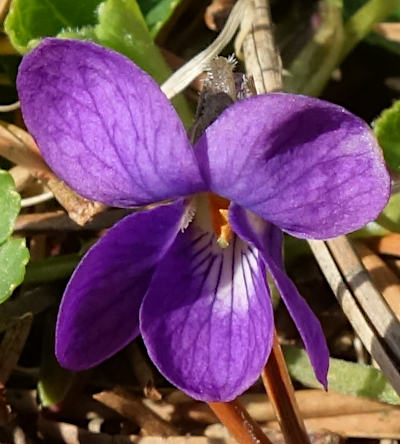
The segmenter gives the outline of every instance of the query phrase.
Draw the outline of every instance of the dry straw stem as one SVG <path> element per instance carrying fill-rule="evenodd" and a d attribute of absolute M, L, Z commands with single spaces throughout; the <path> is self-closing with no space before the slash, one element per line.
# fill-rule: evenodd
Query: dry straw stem
<path fill-rule="evenodd" d="M 129 213 L 129 210 L 123 209 L 110 209 L 98 214 L 89 222 L 82 226 L 76 223 L 61 210 L 49 212 L 26 214 L 22 214 L 18 216 L 14 225 L 14 232 L 27 234 L 38 233 L 45 233 L 59 231 L 97 231 L 111 227 L 117 222 Z"/>
<path fill-rule="evenodd" d="M 306 390 L 299 390 L 294 393 L 303 418 L 320 418 L 338 416 L 355 415 L 363 413 L 377 413 L 386 411 L 400 411 L 400 407 L 356 396 L 346 395 L 338 393 L 332 391 L 326 392 L 319 390 L 310 389 Z M 196 402 L 189 398 L 181 399 L 177 399 L 173 397 L 167 397 L 164 404 L 149 402 L 147 405 L 165 419 L 178 418 L 184 421 L 193 420 L 205 424 L 214 424 L 217 420 L 216 416 L 211 412 L 205 404 Z M 266 399 L 265 395 L 258 393 L 251 393 L 240 396 L 239 400 L 251 417 L 259 423 L 271 422 L 276 420 L 274 406 Z"/>
<path fill-rule="evenodd" d="M 328 247 L 335 259 L 336 263 L 340 270 L 345 280 L 349 284 L 360 307 L 370 321 L 376 331 L 378 338 L 384 341 L 400 362 L 400 327 L 398 322 L 392 311 L 389 308 L 384 299 L 374 285 L 369 274 L 365 269 L 356 253 L 348 240 L 344 235 L 327 241 Z"/>
<path fill-rule="evenodd" d="M 179 434 L 176 428 L 164 420 L 143 404 L 142 400 L 132 394 L 121 389 L 117 389 L 113 391 L 106 391 L 93 395 L 93 398 L 98 401 L 117 412 L 122 416 L 128 419 L 139 426 L 145 435 L 160 436 L 175 436 Z"/>
<path fill-rule="evenodd" d="M 11 2 L 11 0 L 0 0 L 0 23 L 3 23 L 5 17 L 9 9 Z"/>
<path fill-rule="evenodd" d="M 272 29 L 273 25 L 271 19 L 268 2 L 265 0 L 254 0 L 253 3 L 252 15 L 253 19 L 250 24 L 246 19 L 242 22 L 241 34 L 245 32 L 246 36 L 243 40 L 243 51 L 247 74 L 254 79 L 255 88 L 258 94 L 282 90 L 282 66 L 280 56 L 275 44 Z"/>
<path fill-rule="evenodd" d="M 328 242 L 316 241 L 308 241 L 320 267 L 341 306 L 343 311 L 357 333 L 367 350 L 375 359 L 395 390 L 400 394 L 400 380 L 397 363 L 399 356 L 391 351 L 385 339 L 375 328 L 384 329 L 378 314 L 383 312 L 386 319 L 386 327 L 391 337 L 394 341 L 399 331 L 398 321 L 386 305 L 387 313 L 381 296 L 371 282 L 368 274 L 364 271 L 347 238 L 343 236 L 339 238 L 333 239 Z M 348 267 L 347 255 L 350 255 L 350 262 L 353 266 Z M 367 308 L 372 318 L 365 313 L 364 308 Z M 359 290 L 362 283 L 363 293 Z M 398 349 L 399 339 L 395 345 Z"/>
<path fill-rule="evenodd" d="M 168 98 L 172 98 L 185 88 L 200 74 L 204 71 L 211 59 L 217 56 L 233 37 L 243 19 L 248 13 L 248 8 L 252 5 L 252 0 L 237 0 L 223 29 L 212 43 L 204 50 L 198 54 L 178 70 L 161 85 L 161 89 Z"/>
<path fill-rule="evenodd" d="M 384 261 L 362 242 L 358 241 L 354 243 L 354 245 L 356 251 L 360 257 L 362 263 L 369 273 L 373 282 L 396 317 L 400 320 L 400 283 L 399 279 L 396 275 L 387 265 Z"/>
<path fill-rule="evenodd" d="M 400 431 L 399 427 L 400 421 L 400 410 L 389 410 L 385 411 L 368 413 L 358 413 L 354 415 L 347 415 L 318 418 L 305 419 L 306 428 L 314 432 L 328 430 L 343 437 L 349 438 L 392 439 L 400 439 Z M 278 430 L 279 426 L 277 422 L 268 422 L 267 427 L 273 429 Z"/>

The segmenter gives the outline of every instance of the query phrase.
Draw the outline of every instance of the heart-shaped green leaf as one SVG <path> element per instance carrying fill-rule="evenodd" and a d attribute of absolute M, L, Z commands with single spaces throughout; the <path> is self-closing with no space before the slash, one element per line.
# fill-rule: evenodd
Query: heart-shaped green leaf
<path fill-rule="evenodd" d="M 11 4 L 9 13 L 4 23 L 5 29 L 13 45 L 19 52 L 24 53 L 28 51 L 32 41 L 44 36 L 54 36 L 64 29 L 72 28 L 79 28 L 83 26 L 96 24 L 96 9 L 102 0 L 87 0 L 83 1 L 63 0 L 13 0 Z"/>
<path fill-rule="evenodd" d="M 14 290 L 23 280 L 25 272 L 25 267 L 29 259 L 29 251 L 25 245 L 25 239 L 15 238 L 10 238 L 0 246 L 0 303 L 4 302 L 12 293 Z"/>
<path fill-rule="evenodd" d="M 374 131 L 382 148 L 385 159 L 390 169 L 396 172 L 400 172 L 400 100 L 393 103 L 391 107 L 383 111 L 381 115 L 374 123 Z"/>
<path fill-rule="evenodd" d="M 138 0 L 139 5 L 142 11 L 152 36 L 156 37 L 158 33 L 171 16 L 176 8 L 181 4 L 182 0 Z"/>
<path fill-rule="evenodd" d="M 11 176 L 5 170 L 0 170 L 0 244 L 2 244 L 11 233 L 13 228 L 13 224 L 15 219 L 18 214 L 20 207 L 20 197 L 15 188 L 14 182 Z"/>
<path fill-rule="evenodd" d="M 396 405 L 400 405 L 400 398 L 381 371 L 371 366 L 363 365 L 338 359 L 331 358 L 328 376 L 328 385 L 329 389 L 341 393 L 365 397 Z M 308 357 L 305 351 L 293 346 L 284 346 L 284 353 L 287 365 L 291 376 L 305 386 L 312 388 L 321 388 L 320 384 L 316 379 Z"/>

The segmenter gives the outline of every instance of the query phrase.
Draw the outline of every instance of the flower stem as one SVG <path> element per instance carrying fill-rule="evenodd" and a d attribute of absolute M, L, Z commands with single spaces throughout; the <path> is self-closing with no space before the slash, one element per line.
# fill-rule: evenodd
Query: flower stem
<path fill-rule="evenodd" d="M 342 49 L 340 61 L 343 60 L 359 41 L 363 39 L 372 29 L 375 23 L 378 23 L 383 20 L 395 10 L 395 8 L 400 7 L 400 0 L 371 0 L 358 10 L 346 23 L 344 29 L 345 37 Z"/>
<path fill-rule="evenodd" d="M 270 400 L 274 407 L 286 444 L 309 444 L 310 441 L 308 436 L 295 399 L 294 390 L 288 372 L 282 351 L 275 330 L 272 350 L 266 365 L 262 373 L 262 379 Z"/>
<path fill-rule="evenodd" d="M 271 444 L 271 442 L 257 424 L 240 403 L 236 400 L 224 403 L 216 402 L 212 402 L 208 403 L 210 407 L 219 419 L 226 427 L 234 438 L 238 441 L 239 444 Z"/>
<path fill-rule="evenodd" d="M 342 13 L 343 0 L 332 0 L 321 2 L 320 17 L 323 22 L 308 43 L 299 54 L 289 68 L 290 75 L 285 80 L 285 91 L 316 96 L 320 95 L 328 82 L 333 72 L 360 41 L 372 30 L 374 25 L 385 19 L 389 15 L 400 5 L 400 0 L 370 0 L 360 8 L 356 12 L 347 22 L 343 24 Z"/>

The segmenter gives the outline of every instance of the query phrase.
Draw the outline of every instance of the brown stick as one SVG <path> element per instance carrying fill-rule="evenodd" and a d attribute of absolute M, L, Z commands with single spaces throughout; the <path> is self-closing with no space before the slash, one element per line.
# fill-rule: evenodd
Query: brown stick
<path fill-rule="evenodd" d="M 249 77 L 253 77 L 257 94 L 282 90 L 282 71 L 280 55 L 275 45 L 272 30 L 272 23 L 270 13 L 269 2 L 266 0 L 254 0 L 255 16 L 252 25 L 251 31 L 245 39 L 243 43 L 243 47 L 246 67 L 246 71 Z"/>
<path fill-rule="evenodd" d="M 165 421 L 142 403 L 141 399 L 126 391 L 119 388 L 112 391 L 105 391 L 93 395 L 93 398 L 98 401 L 117 412 L 122 416 L 128 419 L 139 426 L 145 434 L 157 436 L 175 436 L 179 434 L 175 427 Z"/>
<path fill-rule="evenodd" d="M 9 8 L 11 1 L 12 0 L 1 0 L 0 3 L 0 23 L 3 23 L 5 17 L 9 9 Z"/>
<path fill-rule="evenodd" d="M 294 391 L 288 372 L 281 348 L 279 344 L 276 332 L 275 331 L 272 350 L 266 365 L 262 373 L 262 379 L 269 396 L 270 401 L 274 407 L 284 437 L 287 444 L 301 444 L 308 443 L 309 439 L 295 398 Z"/>
<path fill-rule="evenodd" d="M 271 444 L 271 442 L 262 431 L 262 430 L 237 400 L 223 403 L 215 402 L 209 402 L 210 407 L 219 419 L 226 427 L 239 444 Z"/>
<path fill-rule="evenodd" d="M 373 237 L 365 240 L 368 246 L 373 249 L 376 253 L 380 254 L 396 256 L 400 256 L 400 233 L 392 233 L 388 235 L 381 238 L 377 238 Z"/>
<path fill-rule="evenodd" d="M 353 244 L 364 266 L 368 271 L 373 282 L 382 295 L 384 299 L 398 319 L 400 319 L 400 307 L 399 303 L 400 299 L 400 283 L 399 279 L 393 271 L 388 267 L 386 263 L 363 243 L 361 242 L 354 242 Z"/>

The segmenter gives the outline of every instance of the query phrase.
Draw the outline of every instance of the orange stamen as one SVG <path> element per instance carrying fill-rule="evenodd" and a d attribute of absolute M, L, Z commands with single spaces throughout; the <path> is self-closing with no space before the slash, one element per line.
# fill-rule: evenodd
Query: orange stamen
<path fill-rule="evenodd" d="M 231 228 L 229 224 L 228 215 L 228 208 L 230 204 L 230 201 L 217 195 L 208 192 L 208 196 L 210 211 L 211 219 L 213 228 L 218 238 L 218 242 L 221 247 L 227 247 L 231 238 L 233 233 Z"/>

